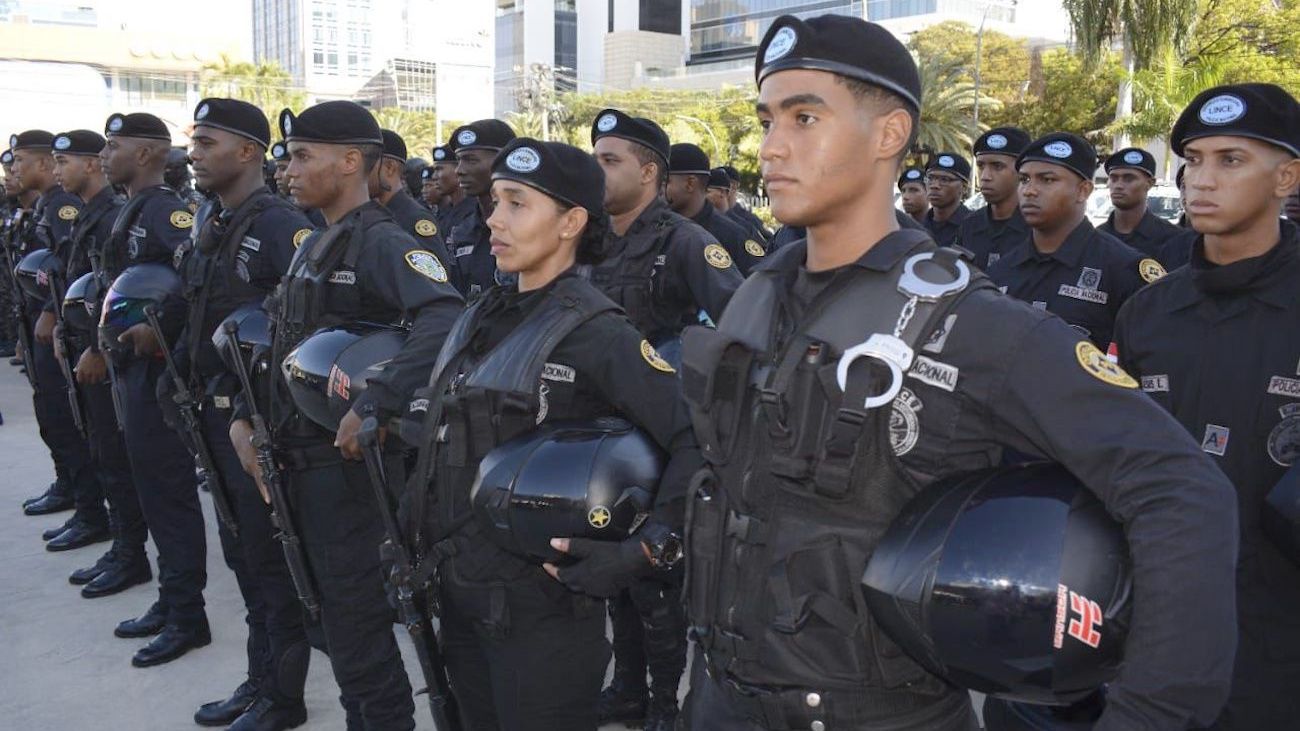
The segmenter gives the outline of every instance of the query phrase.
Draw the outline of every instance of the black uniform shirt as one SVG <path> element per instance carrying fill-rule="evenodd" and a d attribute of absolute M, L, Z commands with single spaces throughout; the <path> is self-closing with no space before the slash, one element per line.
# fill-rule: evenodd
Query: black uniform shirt
<path fill-rule="evenodd" d="M 442 236 L 446 239 L 454 229 L 467 219 L 477 215 L 478 204 L 475 198 L 465 197 L 458 203 L 447 207 L 439 206 L 435 215 L 435 221 Z"/>
<path fill-rule="evenodd" d="M 1102 348 L 1109 347 L 1115 316 L 1127 298 L 1147 283 L 1163 276 L 1164 270 L 1158 263 L 1115 239 L 1099 232 L 1084 218 L 1069 235 L 1059 249 L 1050 254 L 1039 253 L 1029 237 L 988 269 L 989 277 L 1009 295 L 1057 315 Z"/>
<path fill-rule="evenodd" d="M 924 225 L 938 245 L 946 247 L 959 243 L 959 233 L 962 223 L 973 215 L 973 212 L 961 202 L 953 212 L 945 221 L 936 220 L 933 207 L 927 212 L 924 221 Z"/>
<path fill-rule="evenodd" d="M 765 243 L 771 239 L 772 234 L 760 218 L 750 210 L 741 205 L 737 204 L 728 209 L 725 215 L 758 234 Z"/>
<path fill-rule="evenodd" d="M 430 211 L 418 203 L 404 190 L 398 190 L 385 206 L 392 214 L 396 222 L 422 246 L 427 250 L 438 255 L 439 259 L 446 263 L 450 258 L 443 237 L 442 230 L 436 223 Z"/>
<path fill-rule="evenodd" d="M 743 226 L 724 215 L 718 213 L 712 205 L 706 202 L 691 220 L 703 228 L 722 244 L 743 276 L 748 276 L 749 272 L 766 254 L 760 239 L 750 233 L 747 224 Z"/>
<path fill-rule="evenodd" d="M 1196 233 L 1176 226 L 1146 210 L 1137 227 L 1126 235 L 1115 230 L 1114 224 L 1115 212 L 1111 213 L 1106 222 L 1096 228 L 1100 231 L 1110 235 L 1137 250 L 1149 258 L 1153 258 L 1160 262 L 1166 269 L 1171 271 L 1188 262 L 1192 244 L 1196 237 Z"/>
<path fill-rule="evenodd" d="M 967 295 L 916 352 L 942 365 L 956 379 L 937 382 L 909 374 L 893 407 L 892 445 L 903 466 L 923 486 L 950 475 L 999 465 L 1006 449 L 1041 455 L 1064 465 L 1104 502 L 1109 512 L 1123 524 L 1132 551 L 1137 595 L 1122 671 L 1107 693 L 1108 722 L 1096 729 L 1186 728 L 1191 717 L 1208 725 L 1224 698 L 1235 640 L 1232 591 L 1237 527 L 1231 486 L 1177 423 L 1142 394 L 1133 380 L 1057 318 L 987 289 Z M 905 243 L 883 241 L 852 265 L 886 273 L 911 247 Z M 760 268 L 799 269 L 806 260 L 803 243 L 789 256 L 771 256 Z M 821 288 L 815 274 L 799 288 L 815 298 Z M 862 307 L 870 303 L 845 303 L 833 306 Z"/>
<path fill-rule="evenodd" d="M 156 262 L 172 264 L 176 248 L 190 239 L 193 222 L 193 215 L 187 206 L 173 190 L 164 186 L 159 194 L 152 194 L 129 226 L 124 259 L 119 259 L 123 268 L 137 263 Z"/>
<path fill-rule="evenodd" d="M 495 257 L 491 251 L 491 233 L 479 205 L 474 201 L 473 213 L 449 232 L 446 242 L 447 249 L 454 263 L 456 286 L 466 298 L 474 297 L 499 283 Z"/>
<path fill-rule="evenodd" d="M 69 245 L 60 255 L 65 264 L 65 288 L 82 276 L 92 270 L 90 255 L 93 250 L 102 259 L 104 248 L 110 242 L 112 228 L 123 202 L 110 186 L 106 186 L 83 205 L 74 222 L 68 239 Z M 47 304 L 48 309 L 61 303 Z"/>
<path fill-rule="evenodd" d="M 994 220 L 991 206 L 986 206 L 962 220 L 956 243 L 973 253 L 975 266 L 986 271 L 1003 256 L 1020 245 L 1031 237 L 1030 228 L 1016 208 L 1010 218 L 1003 220 Z"/>

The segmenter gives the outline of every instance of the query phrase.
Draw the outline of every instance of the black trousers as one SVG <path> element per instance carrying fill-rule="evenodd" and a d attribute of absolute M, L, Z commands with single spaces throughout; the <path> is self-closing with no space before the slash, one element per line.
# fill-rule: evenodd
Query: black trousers
<path fill-rule="evenodd" d="M 49 449 L 57 476 L 68 486 L 74 499 L 77 518 L 93 526 L 108 526 L 108 516 L 104 506 L 104 493 L 92 459 L 89 442 L 77 431 L 69 403 L 67 392 L 68 385 L 59 366 L 52 346 L 33 342 L 33 352 L 27 363 L 37 381 L 33 401 L 40 434 Z"/>
<path fill-rule="evenodd" d="M 340 701 L 349 714 L 348 728 L 369 731 L 408 731 L 414 728 L 414 700 L 394 634 L 395 612 L 387 602 L 378 551 L 385 536 L 366 470 L 362 462 L 340 461 L 286 470 L 295 518 L 320 595 L 322 627 L 333 672 L 341 693 Z"/>
<path fill-rule="evenodd" d="M 444 563 L 441 585 L 441 638 L 452 688 L 459 703 L 466 731 L 594 731 L 597 727 L 597 703 L 610 653 L 601 601 L 573 594 L 537 567 L 529 577 L 487 584 L 463 582 L 456 577 L 454 558 Z"/>
<path fill-rule="evenodd" d="M 271 509 L 263 500 L 254 480 L 243 469 L 229 435 L 230 411 L 217 409 L 208 400 L 201 415 L 205 436 L 239 530 L 238 538 L 232 535 L 224 524 L 218 521 L 218 532 L 225 563 L 235 575 L 246 609 L 248 665 L 248 676 L 261 679 L 263 687 L 285 701 L 302 698 L 310 653 L 304 628 L 304 608 L 299 600 L 271 519 Z"/>
<path fill-rule="evenodd" d="M 675 698 L 686 664 L 687 630 L 679 585 L 648 578 L 640 581 L 630 589 L 609 600 L 609 613 L 613 630 L 613 646 L 617 672 L 624 675 L 624 682 L 631 682 L 631 690 L 639 690 L 649 667 L 650 687 L 657 693 L 669 694 Z"/>
<path fill-rule="evenodd" d="M 161 603 L 166 608 L 169 625 L 192 626 L 206 620 L 202 593 L 206 585 L 206 544 L 203 516 L 198 498 L 193 457 L 178 434 L 166 424 L 155 395 L 156 382 L 166 373 L 162 360 L 133 358 L 117 368 L 124 411 L 126 444 L 142 510 L 157 547 Z"/>
<path fill-rule="evenodd" d="M 136 489 L 123 433 L 119 430 L 112 402 L 111 385 L 106 381 L 100 384 L 79 387 L 83 397 L 90 428 L 90 434 L 94 447 L 93 452 L 100 482 L 109 506 L 110 520 L 115 540 L 122 549 L 143 553 L 147 534 L 147 528 Z"/>

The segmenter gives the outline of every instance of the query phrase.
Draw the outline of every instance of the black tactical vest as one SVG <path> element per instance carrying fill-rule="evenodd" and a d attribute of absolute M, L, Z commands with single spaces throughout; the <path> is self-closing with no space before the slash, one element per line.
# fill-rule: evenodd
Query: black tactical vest
<path fill-rule="evenodd" d="M 938 249 L 923 232 L 899 231 L 909 252 L 886 274 L 855 265 L 844 268 L 811 303 L 793 333 L 786 303 L 795 272 L 793 267 L 759 268 L 736 294 L 716 330 L 692 328 L 686 332 L 683 385 L 707 465 L 693 483 L 687 509 L 688 547 L 686 588 L 692 632 L 705 651 L 713 676 L 756 687 L 802 688 L 860 693 L 870 689 L 911 688 L 914 693 L 945 693 L 941 682 L 904 655 L 872 620 L 860 590 L 860 580 L 876 542 L 919 486 L 900 464 L 890 439 L 891 420 L 901 418 L 896 401 L 908 398 L 904 375 L 913 359 L 887 355 L 919 344 L 966 293 L 990 285 L 975 271 L 962 283 L 956 251 Z M 791 245 L 772 255 L 780 261 L 804 257 L 804 245 Z M 910 261 L 924 281 L 904 275 Z M 891 358 L 901 368 L 895 374 L 886 365 Z M 848 349 L 866 356 L 842 359 Z"/>
<path fill-rule="evenodd" d="M 694 313 L 668 313 L 658 306 L 654 290 L 656 279 L 661 275 L 678 216 L 666 207 L 642 230 L 617 241 L 618 249 L 602 264 L 580 270 L 600 291 L 623 308 L 637 330 L 645 334 L 653 344 L 680 332 L 684 327 L 697 321 Z"/>
<path fill-rule="evenodd" d="M 129 245 L 130 231 L 148 201 L 159 195 L 176 196 L 175 191 L 167 186 L 155 186 L 145 189 L 130 197 L 125 205 L 119 210 L 110 235 L 110 241 L 106 243 L 101 253 L 100 265 L 101 277 L 105 293 L 107 288 L 129 263 Z"/>

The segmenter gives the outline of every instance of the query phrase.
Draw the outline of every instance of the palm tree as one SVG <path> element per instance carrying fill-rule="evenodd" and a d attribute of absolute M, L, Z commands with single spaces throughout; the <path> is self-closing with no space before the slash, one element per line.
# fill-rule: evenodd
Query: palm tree
<path fill-rule="evenodd" d="M 959 62 L 931 57 L 921 57 L 918 62 L 923 94 L 919 130 L 915 150 L 931 154 L 946 150 L 965 150 L 970 148 L 974 140 L 983 130 L 984 126 L 976 123 L 973 114 L 976 93 L 973 82 L 964 78 L 965 72 Z M 1000 103 L 992 97 L 980 96 L 980 103 L 985 109 L 996 108 Z"/>
<path fill-rule="evenodd" d="M 1171 160 L 1168 135 L 1177 118 L 1197 94 L 1206 89 L 1224 82 L 1225 73 L 1222 61 L 1212 57 L 1202 57 L 1186 64 L 1177 52 L 1170 48 L 1165 50 L 1155 64 L 1133 75 L 1134 109 L 1130 116 L 1117 120 L 1106 129 L 1116 135 L 1144 140 L 1165 139 L 1166 177 Z"/>
<path fill-rule="evenodd" d="M 438 138 L 438 121 L 433 112 L 408 110 L 392 107 L 370 110 L 382 128 L 391 130 L 401 136 L 407 147 L 409 156 L 428 159 L 431 154 L 431 148 L 444 142 Z"/>
<path fill-rule="evenodd" d="M 239 99 L 259 107 L 267 116 L 275 130 L 280 112 L 285 108 L 300 110 L 306 105 L 307 95 L 294 87 L 292 78 L 288 72 L 274 62 L 253 63 L 235 60 L 223 53 L 218 63 L 204 65 L 200 73 L 200 86 L 202 95 Z"/>
<path fill-rule="evenodd" d="M 1127 75 L 1120 81 L 1115 121 L 1120 122 L 1131 115 L 1133 110 L 1133 84 L 1136 73 L 1158 62 L 1168 49 L 1183 50 L 1197 16 L 1200 0 L 1063 0 L 1063 8 L 1068 14 L 1078 50 L 1089 65 L 1095 62 L 1118 40 L 1122 48 L 1122 60 Z M 1128 135 L 1121 131 L 1114 142 L 1117 149 L 1128 145 Z"/>

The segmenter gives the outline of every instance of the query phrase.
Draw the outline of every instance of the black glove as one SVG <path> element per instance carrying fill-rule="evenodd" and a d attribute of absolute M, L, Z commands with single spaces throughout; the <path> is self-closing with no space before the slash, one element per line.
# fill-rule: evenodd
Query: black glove
<path fill-rule="evenodd" d="M 571 538 L 568 553 L 577 563 L 558 567 L 558 579 L 567 587 L 573 591 L 595 597 L 611 597 L 634 584 L 640 579 L 653 573 L 653 568 L 646 556 L 640 537 L 635 536 L 622 542 L 603 541 L 579 538 Z"/>

